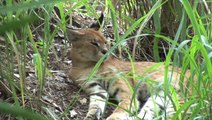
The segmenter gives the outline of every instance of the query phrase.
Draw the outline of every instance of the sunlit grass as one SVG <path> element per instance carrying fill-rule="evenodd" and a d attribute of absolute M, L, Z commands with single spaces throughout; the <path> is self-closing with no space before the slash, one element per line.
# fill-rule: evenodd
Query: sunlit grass
<path fill-rule="evenodd" d="M 48 70 L 47 68 L 49 51 L 53 44 L 52 45 L 54 38 L 59 30 L 60 29 L 64 31 L 66 36 L 66 16 L 70 14 L 74 11 L 78 11 L 78 13 L 95 18 L 99 18 L 95 10 L 98 5 L 103 6 L 106 18 L 113 25 L 114 38 L 116 42 L 109 51 L 96 65 L 89 77 L 90 81 L 94 75 L 106 56 L 110 55 L 117 47 L 120 55 L 128 46 L 121 45 L 122 43 L 133 39 L 133 50 L 128 52 L 130 57 L 129 59 L 133 67 L 133 62 L 135 55 L 135 51 L 137 47 L 143 48 L 144 47 L 137 42 L 141 40 L 147 40 L 142 38 L 146 38 L 153 37 L 152 42 L 152 56 L 154 61 L 160 62 L 161 58 L 160 54 L 161 50 L 160 41 L 167 43 L 164 50 L 166 70 L 163 75 L 168 76 L 168 67 L 170 64 L 178 66 L 182 68 L 182 73 L 186 73 L 187 69 L 191 71 L 191 78 L 186 86 L 193 89 L 189 91 L 183 87 L 183 82 L 184 74 L 181 75 L 181 91 L 180 95 L 183 96 L 185 103 L 181 105 L 178 101 L 176 93 L 169 85 L 168 77 L 165 77 L 164 82 L 164 89 L 167 96 L 170 91 L 174 91 L 172 95 L 173 97 L 173 103 L 176 107 L 176 112 L 173 119 L 186 119 L 186 115 L 184 111 L 190 112 L 189 119 L 212 119 L 212 91 L 211 85 L 212 79 L 212 25 L 211 2 L 203 0 L 202 2 L 196 1 L 193 3 L 187 0 L 175 1 L 160 1 L 152 0 L 142 5 L 137 2 L 137 0 L 129 0 L 127 4 L 122 3 L 121 6 L 117 7 L 112 0 L 102 1 L 101 2 L 97 1 L 85 0 L 80 1 L 72 0 L 54 0 L 50 1 L 46 0 L 40 1 L 26 1 L 20 0 L 20 2 L 15 4 L 13 0 L 6 0 L 6 3 L 0 2 L 0 34 L 4 39 L 4 45 L 7 48 L 0 52 L 1 54 L 0 60 L 5 62 L 0 62 L 0 80 L 4 82 L 5 80 L 8 82 L 15 106 L 19 106 L 13 112 L 11 109 L 6 112 L 18 116 L 19 112 L 18 111 L 20 106 L 25 107 L 25 97 L 29 94 L 26 88 L 25 80 L 26 76 L 26 67 L 28 50 L 27 46 L 30 44 L 33 51 L 33 58 L 34 68 L 38 79 L 36 88 L 39 93 L 38 100 L 42 95 L 43 89 L 45 85 L 45 79 Z M 38 50 L 36 42 L 33 37 L 33 28 L 30 26 L 37 23 L 38 21 L 43 23 L 43 38 L 38 42 L 42 42 L 43 46 L 42 48 Z M 61 17 L 55 28 L 51 32 L 51 18 L 53 17 L 54 5 L 58 7 Z M 162 15 L 165 9 L 172 11 L 165 17 L 169 18 L 170 13 L 173 17 L 169 24 L 165 22 Z M 15 82 L 14 71 L 16 63 L 18 66 L 18 72 L 20 76 L 18 82 Z M 64 116 L 68 113 L 68 111 L 76 101 L 75 100 L 65 109 Z M 82 6 L 86 6 L 87 14 L 77 10 Z M 70 7 L 67 12 L 64 11 L 65 5 L 69 2 L 71 7 Z M 134 10 L 137 10 L 137 18 L 133 17 Z M 119 35 L 119 29 L 124 30 L 124 34 Z M 166 26 L 173 22 L 173 25 L 167 29 Z M 31 116 L 20 115 L 24 118 L 30 118 Z M 131 9 L 135 6 L 139 7 L 135 9 Z M 124 80 L 128 76 L 122 76 Z M 17 91 L 20 91 L 20 95 L 17 95 Z M 38 18 L 43 17 L 43 21 Z M 166 32 L 163 31 L 165 27 Z M 195 76 L 196 81 L 193 80 Z M 190 95 L 187 95 L 188 91 Z M 35 10 L 39 9 L 40 11 Z"/>

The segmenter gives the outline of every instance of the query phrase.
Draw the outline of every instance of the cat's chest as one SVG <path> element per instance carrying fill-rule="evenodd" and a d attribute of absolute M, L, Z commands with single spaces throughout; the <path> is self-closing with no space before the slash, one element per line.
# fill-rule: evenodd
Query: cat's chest
<path fill-rule="evenodd" d="M 107 89 L 108 87 L 111 83 L 112 80 L 112 82 L 121 76 L 118 76 L 124 73 L 124 72 L 120 70 L 118 70 L 115 66 L 111 66 L 107 65 L 108 66 L 102 66 L 98 69 L 97 70 L 93 70 L 92 68 L 81 69 L 77 68 L 73 69 L 70 70 L 69 75 L 70 79 L 72 79 L 76 84 L 81 85 L 84 83 L 88 82 L 95 81 L 104 88 Z"/>
<path fill-rule="evenodd" d="M 77 84 L 81 84 L 87 80 L 88 80 L 91 70 L 92 69 L 85 69 L 73 68 L 75 69 L 71 69 L 69 72 L 69 78 L 75 82 Z"/>

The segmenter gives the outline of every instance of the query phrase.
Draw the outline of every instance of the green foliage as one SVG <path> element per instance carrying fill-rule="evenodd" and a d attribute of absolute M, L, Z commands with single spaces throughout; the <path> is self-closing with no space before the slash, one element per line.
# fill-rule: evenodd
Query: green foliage
<path fill-rule="evenodd" d="M 19 106 L 15 106 L 7 103 L 0 102 L 0 109 L 1 113 L 8 113 L 14 116 L 22 117 L 27 119 L 36 120 L 48 120 L 48 119 L 40 115 L 29 110 L 24 109 Z"/>
<path fill-rule="evenodd" d="M 211 84 L 212 80 L 212 11 L 212 2 L 203 0 L 202 2 L 189 0 L 174 1 L 168 0 L 152 0 L 144 2 L 137 0 L 128 0 L 126 3 L 113 0 L 100 1 L 82 0 L 39 0 L 35 1 L 31 0 L 21 0 L 17 3 L 12 0 L 0 1 L 0 44 L 2 40 L 6 49 L 0 50 L 0 76 L 1 84 L 7 81 L 15 106 L 11 106 L 6 103 L 0 103 L 0 111 L 17 116 L 28 119 L 47 119 L 22 108 L 20 106 L 25 107 L 25 100 L 26 96 L 37 97 L 34 95 L 30 95 L 26 88 L 26 71 L 27 55 L 29 51 L 27 47 L 29 45 L 32 47 L 34 68 L 38 79 L 36 88 L 39 93 L 38 100 L 42 95 L 43 89 L 45 85 L 45 80 L 48 70 L 47 65 L 49 61 L 48 58 L 49 52 L 53 45 L 53 41 L 60 28 L 64 31 L 66 36 L 66 17 L 74 11 L 87 16 L 98 18 L 98 14 L 95 12 L 98 6 L 103 6 L 107 22 L 112 23 L 113 27 L 114 37 L 116 42 L 109 51 L 96 65 L 89 77 L 90 81 L 95 75 L 96 71 L 106 57 L 112 53 L 118 47 L 120 57 L 125 51 L 133 67 L 133 62 L 137 55 L 146 60 L 163 61 L 166 67 L 164 83 L 163 87 L 167 96 L 173 90 L 171 97 L 176 110 L 174 115 L 174 119 L 186 119 L 186 115 L 184 111 L 190 111 L 190 119 L 212 119 L 212 104 L 211 100 L 212 92 Z M 178 100 L 176 93 L 169 85 L 168 70 L 170 64 L 182 67 L 182 73 L 190 69 L 192 77 L 186 86 L 192 88 L 190 96 L 187 96 L 188 90 L 184 88 L 183 82 L 184 74 L 181 75 L 181 93 L 185 102 L 182 106 Z M 43 23 L 43 38 L 36 40 L 33 36 L 33 25 Z M 51 19 L 53 16 L 54 6 L 58 7 L 60 15 L 60 20 L 52 31 L 51 26 Z M 18 68 L 19 78 L 17 83 L 15 80 L 14 71 L 16 63 Z M 73 102 L 68 106 L 63 114 L 67 115 L 67 112 L 77 100 L 72 100 Z M 147 46 L 150 48 L 150 52 L 145 54 L 143 48 Z M 67 3 L 71 4 L 68 11 L 64 12 Z M 79 8 L 86 5 L 84 12 Z M 42 43 L 42 48 L 38 48 L 38 43 Z M 127 80 L 129 76 L 119 76 Z M 121 35 L 119 34 L 120 30 L 125 32 Z M 196 83 L 192 80 L 195 78 L 197 79 Z M 135 74 L 135 79 L 140 79 Z M 20 96 L 16 93 L 20 90 Z M 157 69 L 156 65 L 152 70 Z M 138 50 L 140 54 L 135 54 Z M 132 92 L 136 90 L 131 88 Z M 133 41 L 131 45 L 129 41 Z M 124 45 L 125 41 L 128 45 Z M 58 57 L 55 52 L 56 59 Z M 50 117 L 54 118 L 54 115 Z"/>

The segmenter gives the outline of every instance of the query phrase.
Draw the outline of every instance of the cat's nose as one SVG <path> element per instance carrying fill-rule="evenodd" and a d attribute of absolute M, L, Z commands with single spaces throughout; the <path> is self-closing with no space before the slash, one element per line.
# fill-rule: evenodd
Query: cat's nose
<path fill-rule="evenodd" d="M 106 49 L 102 49 L 101 53 L 102 51 L 102 54 L 105 54 L 109 51 Z"/>

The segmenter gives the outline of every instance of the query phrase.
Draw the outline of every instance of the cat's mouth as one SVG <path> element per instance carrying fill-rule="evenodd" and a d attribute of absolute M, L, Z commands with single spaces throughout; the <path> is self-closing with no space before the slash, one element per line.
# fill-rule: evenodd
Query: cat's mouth
<path fill-rule="evenodd" d="M 99 60 L 103 58 L 103 61 L 106 61 L 108 59 L 109 55 L 105 56 L 106 55 L 101 53 L 101 56 Z M 104 57 L 104 58 L 103 57 Z"/>
<path fill-rule="evenodd" d="M 103 55 L 107 53 L 109 51 L 106 49 L 102 49 L 101 52 Z"/>
<path fill-rule="evenodd" d="M 108 60 L 109 56 L 108 54 L 105 58 L 104 56 L 103 62 L 104 61 Z"/>

